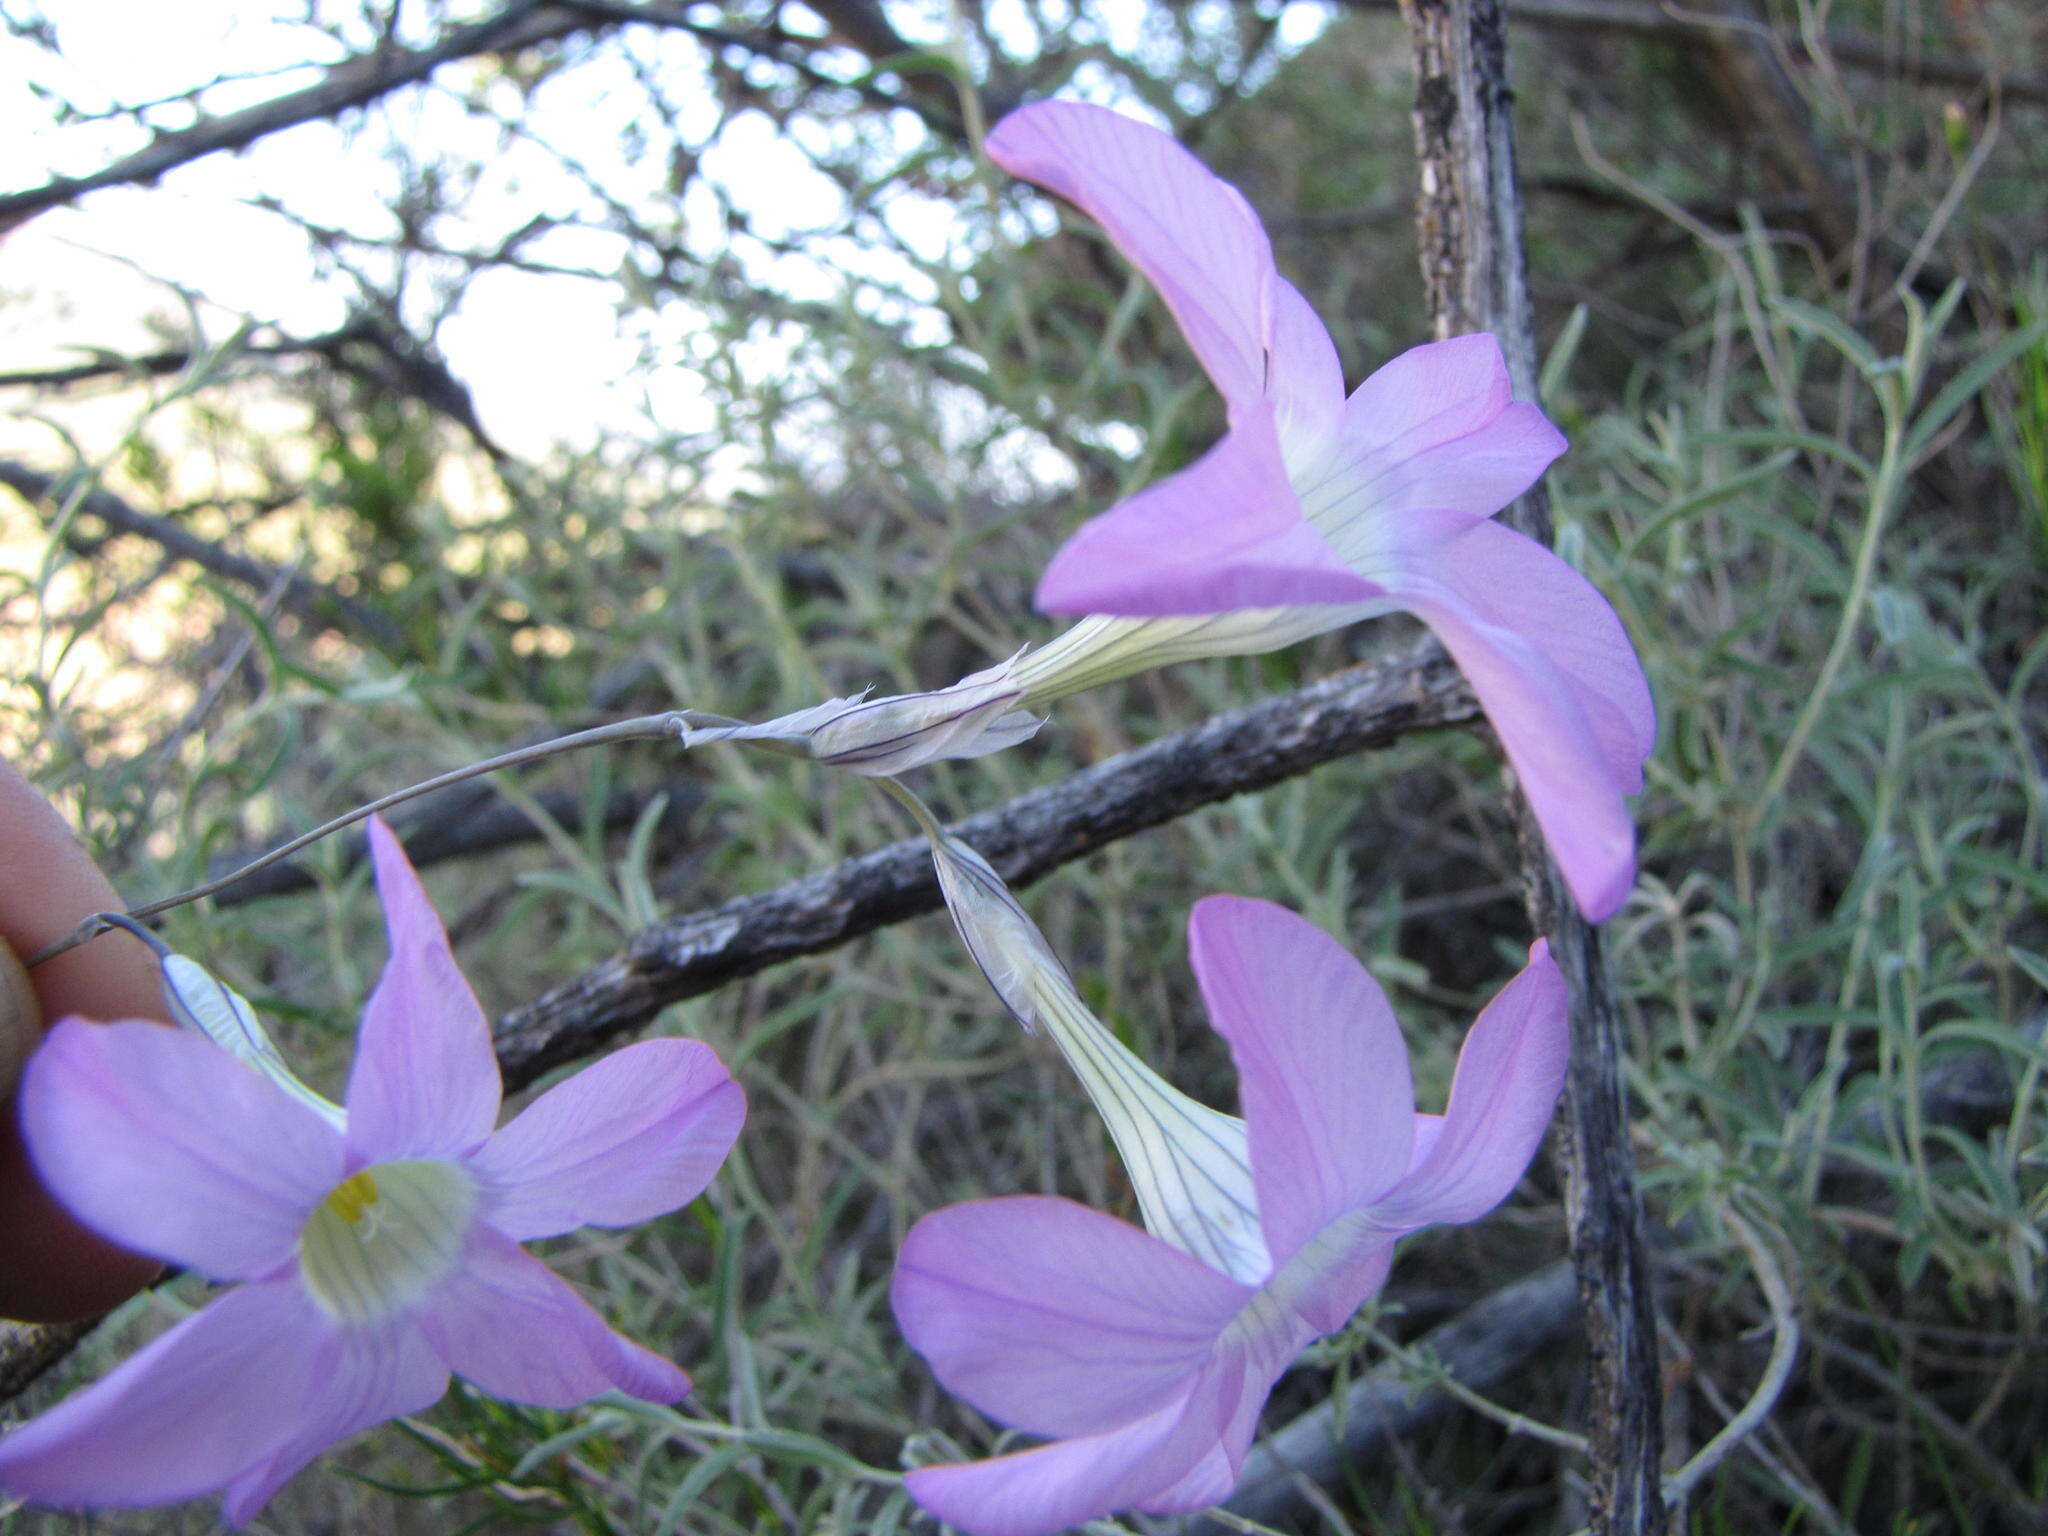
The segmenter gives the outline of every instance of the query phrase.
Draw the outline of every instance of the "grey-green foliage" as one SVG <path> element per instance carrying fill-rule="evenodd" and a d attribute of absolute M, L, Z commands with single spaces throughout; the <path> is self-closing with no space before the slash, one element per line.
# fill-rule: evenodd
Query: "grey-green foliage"
<path fill-rule="evenodd" d="M 1644 882 L 1610 933 L 1633 1042 L 1629 1084 L 1675 1367 L 1665 1411 L 1681 1455 L 1703 1444 L 1756 1381 L 1773 1328 L 1757 1268 L 1780 1270 L 1796 1299 L 1804 1352 L 1766 1431 L 1695 1492 L 1693 1528 L 1989 1531 L 2026 1528 L 2041 1500 L 2044 983 L 2041 280 L 2024 259 L 2040 114 L 2014 103 L 1974 172 L 1968 154 L 1994 126 L 1968 104 L 1961 156 L 1937 98 L 1895 76 L 1867 95 L 1802 72 L 1823 143 L 1864 151 L 1872 240 L 1861 265 L 1817 251 L 1679 52 L 1635 41 L 1524 34 L 1516 44 L 1536 295 L 1553 352 L 1548 405 L 1575 444 L 1553 478 L 1562 548 L 1610 594 L 1642 649 L 1660 707 L 1660 741 L 1641 806 Z M 363 401 L 325 374 L 251 377 L 229 350 L 78 458 L 141 501 L 204 459 L 244 501 L 191 516 L 388 613 L 397 641 L 319 634 L 224 582 L 168 587 L 144 548 L 52 545 L 49 569 L 0 577 L 8 621 L 40 641 L 1 702 L 0 726 L 140 896 L 187 883 L 214 856 L 523 735 L 677 701 L 755 719 L 861 686 L 941 685 L 1049 629 L 1027 609 L 1038 564 L 1077 518 L 1198 452 L 1221 415 L 1160 308 L 1085 226 L 1018 197 L 944 139 L 760 63 L 703 69 L 676 40 L 579 44 L 471 83 L 480 118 L 506 82 L 541 136 L 552 84 L 609 59 L 638 58 L 635 160 L 690 192 L 710 143 L 662 98 L 692 89 L 782 121 L 848 191 L 843 227 L 770 239 L 751 233 L 731 187 L 683 257 L 661 244 L 688 222 L 659 199 L 638 204 L 611 290 L 648 382 L 686 369 L 703 404 L 497 467 L 417 402 Z M 564 1239 L 553 1254 L 629 1330 L 669 1346 L 699 1384 L 680 1415 L 605 1404 L 562 1416 L 465 1395 L 336 1459 L 406 1499 L 305 1477 L 265 1517 L 279 1531 L 554 1527 L 623 1532 L 889 1531 L 912 1521 L 891 1472 L 999 1442 L 904 1352 L 884 1296 L 893 1246 L 917 1215 L 968 1195 L 1055 1190 L 1130 1215 L 1123 1178 L 1057 1062 L 1026 1045 L 934 917 L 671 1009 L 656 1027 L 706 1038 L 749 1086 L 749 1131 L 705 1201 L 637 1233 Z M 1442 1094 L 1457 1034 L 1527 943 L 1494 756 L 1467 737 L 1421 740 L 1201 814 L 1062 871 L 1026 897 L 1100 1015 L 1179 1083 L 1228 1108 L 1231 1078 L 1194 998 L 1180 933 L 1192 900 L 1217 889 L 1268 895 L 1347 935 L 1396 996 L 1427 1106 Z M 1283 266 L 1330 319 L 1351 380 L 1420 335 L 1401 30 L 1390 16 L 1344 16 L 1294 56 L 1260 50 L 1256 12 L 1199 6 L 1152 11 L 1133 41 L 1091 13 L 1062 40 L 1053 13 L 990 46 L 1036 80 L 1173 108 L 1269 218 Z M 633 747 L 501 786 L 545 838 L 428 873 L 487 1005 L 511 1007 L 600 958 L 651 918 L 766 887 L 909 830 L 863 783 L 722 748 L 693 762 Z M 293 1031 L 316 1083 L 333 1088 L 380 953 L 364 882 L 330 850 L 313 894 L 174 917 L 168 935 Z M 1334 1515 L 1359 1532 L 1573 1528 L 1572 1456 L 1468 1414 L 1332 1489 Z M 976 808 L 1343 661 L 1356 635 L 1275 657 L 1186 668 L 1067 702 L 1037 743 L 928 776 L 941 809 Z M 1413 1244 L 1381 1304 L 1282 1382 L 1273 1414 L 1302 1410 L 1455 1306 L 1560 1251 L 1557 1178 L 1542 1164 L 1508 1212 Z M 543 813 L 550 790 L 592 806 L 683 779 L 703 796 L 674 818 L 649 801 L 629 828 Z M 1577 1366 L 1554 1357 L 1496 1394 L 1520 1413 L 1570 1423 Z M 911 193 L 952 209 L 942 252 L 893 234 L 876 211 Z M 419 143 L 392 174 L 452 199 L 468 182 L 420 168 L 454 149 Z M 1880 31 L 1894 9 L 1871 3 L 1773 15 Z M 809 254 L 835 281 L 780 287 L 773 260 Z M 840 241 L 893 253 L 882 276 L 845 275 Z M 458 280 L 426 254 L 383 251 L 419 285 Z M 1933 231 L 1910 301 L 1882 282 Z M 278 409 L 302 410 L 303 442 L 274 439 Z M 903 9 L 901 25 L 930 41 L 946 22 Z"/>

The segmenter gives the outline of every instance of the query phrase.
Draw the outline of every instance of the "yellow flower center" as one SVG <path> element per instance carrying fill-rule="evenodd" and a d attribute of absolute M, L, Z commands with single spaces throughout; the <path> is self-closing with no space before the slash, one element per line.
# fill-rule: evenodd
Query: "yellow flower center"
<path fill-rule="evenodd" d="M 378 1190 L 372 1171 L 367 1168 L 356 1173 L 335 1188 L 327 1197 L 326 1204 L 337 1216 L 350 1223 L 359 1223 L 367 1210 L 378 1198 Z"/>
<path fill-rule="evenodd" d="M 410 1160 L 378 1164 L 357 1172 L 334 1187 L 309 1216 L 300 1237 L 300 1276 L 317 1305 L 337 1321 L 350 1324 L 377 1323 L 411 1307 L 457 1269 L 477 1199 L 472 1177 L 457 1164 L 435 1160 Z"/>

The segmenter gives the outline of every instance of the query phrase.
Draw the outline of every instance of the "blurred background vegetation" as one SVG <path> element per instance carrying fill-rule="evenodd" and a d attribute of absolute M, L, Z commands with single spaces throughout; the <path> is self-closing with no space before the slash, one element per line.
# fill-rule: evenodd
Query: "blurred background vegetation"
<path fill-rule="evenodd" d="M 138 8 L 3 3 L 19 187 L 87 173 L 204 122 L 441 46 L 492 18 L 524 33 L 450 55 L 432 76 L 136 185 L 84 193 L 0 240 L 0 747 L 64 807 L 133 901 L 164 894 L 376 793 L 523 739 L 678 703 L 756 719 L 854 689 L 938 686 L 1053 630 L 1028 608 L 1035 571 L 1079 519 L 1200 451 L 1221 412 L 1161 307 L 1090 229 L 976 160 L 978 133 L 1010 104 L 1063 92 L 1154 116 L 1246 192 L 1337 341 L 1352 383 L 1423 333 L 1406 35 L 1387 4 L 828 0 L 553 6 L 353 0 L 192 8 L 158 56 Z M 1673 1466 L 1721 1428 L 1796 1322 L 1800 1351 L 1768 1419 L 1686 1502 L 1686 1531 L 2004 1532 L 2048 1527 L 2048 1353 L 2042 1330 L 2048 890 L 2042 855 L 2048 521 L 2048 19 L 2031 0 L 1522 0 L 1509 6 L 1546 404 L 1575 444 L 1552 477 L 1562 548 L 1616 603 L 1643 653 L 1660 706 L 1639 890 L 1610 933 L 1631 1032 L 1635 1141 L 1658 1255 Z M 919 1214 L 975 1194 L 1056 1191 L 1129 1214 L 1123 1178 L 1062 1067 L 1000 1015 L 941 918 L 932 916 L 666 1011 L 655 1028 L 710 1041 L 749 1088 L 750 1129 L 706 1200 L 642 1231 L 566 1239 L 552 1257 L 697 1377 L 685 1415 L 604 1406 L 558 1415 L 457 1395 L 302 1476 L 260 1521 L 276 1531 L 882 1532 L 918 1521 L 889 1476 L 910 1459 L 985 1453 L 998 1431 L 941 1392 L 895 1334 L 884 1296 L 894 1244 Z M 1217 889 L 1279 898 L 1348 939 L 1395 995 L 1427 1104 L 1440 1101 L 1456 1039 L 1528 942 L 1494 753 L 1462 734 L 1423 738 L 1197 814 L 1056 873 L 1025 898 L 1105 1016 L 1180 1084 L 1228 1107 L 1233 1086 L 1185 967 L 1185 911 Z M 503 1012 L 602 958 L 649 921 L 771 886 L 909 831 L 864 782 L 777 759 L 637 747 L 562 762 L 436 809 L 427 877 L 486 1005 Z M 1466 1403 L 1303 1499 L 1284 1530 L 1569 1533 L 1585 1523 L 1572 1450 Z M 175 913 L 166 934 L 247 991 L 331 1083 L 382 953 L 366 883 L 337 839 L 298 886 Z M 1546 1158 L 1500 1214 L 1409 1243 L 1381 1300 L 1282 1381 L 1269 1429 L 1389 1360 L 1426 1391 L 1431 1361 L 1397 1347 L 1562 1253 L 1557 1176 Z M 1372 650 L 1373 626 L 1269 658 L 1183 667 L 1070 701 L 1027 747 L 922 776 L 946 813 L 978 809 Z M 1576 1343 L 1531 1351 L 1491 1393 L 1507 1410 L 1572 1430 L 1584 1365 Z M 182 1285 L 137 1302 L 15 1408 L 44 1404 L 196 1297 Z M 199 1507 L 92 1523 L 153 1532 L 211 1528 Z M 80 1528 L 0 1503 L 0 1531 Z"/>

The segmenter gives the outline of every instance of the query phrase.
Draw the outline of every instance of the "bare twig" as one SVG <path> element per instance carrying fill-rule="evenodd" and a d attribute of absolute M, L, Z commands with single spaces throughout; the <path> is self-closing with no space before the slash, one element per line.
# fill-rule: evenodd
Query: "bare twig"
<path fill-rule="evenodd" d="M 240 148 L 279 130 L 332 116 L 375 100 L 403 86 L 423 80 L 444 64 L 478 54 L 513 51 L 589 28 L 595 21 L 574 9 L 533 0 L 514 0 L 497 14 L 452 31 L 430 46 L 417 49 L 380 48 L 348 59 L 330 68 L 316 84 L 239 111 L 204 119 L 187 129 L 156 135 L 146 148 L 86 176 L 57 178 L 41 186 L 0 195 L 0 235 L 40 213 L 103 187 L 154 181 L 172 169 L 216 152 Z"/>
<path fill-rule="evenodd" d="M 397 805 L 496 772 L 527 765 L 571 751 L 630 740 L 679 738 L 683 727 L 710 721 L 727 724 L 726 718 L 679 710 L 634 718 L 560 736 L 471 763 L 385 795 L 353 809 L 295 837 L 238 868 L 185 891 L 137 906 L 121 914 L 94 913 L 25 960 L 30 968 L 41 965 L 115 927 L 129 925 L 112 919 L 144 919 L 217 893 L 288 858 L 315 843 Z"/>
<path fill-rule="evenodd" d="M 1766 1367 L 1750 1398 L 1706 1444 L 1665 1482 L 1665 1499 L 1676 1508 L 1701 1481 L 1765 1423 L 1788 1382 L 1801 1338 L 1793 1293 L 1773 1252 L 1752 1226 L 1732 1210 L 1722 1210 L 1721 1217 L 1748 1256 L 1772 1317 L 1773 1341 Z"/>
<path fill-rule="evenodd" d="M 149 539 L 173 556 L 259 594 L 278 592 L 277 605 L 316 630 L 340 632 L 394 647 L 403 643 L 402 633 L 387 616 L 302 575 L 280 569 L 267 562 L 222 548 L 173 520 L 136 509 L 110 491 L 95 486 L 79 498 L 78 508 L 115 532 Z M 62 508 L 69 495 L 65 480 L 12 460 L 0 460 L 0 481 L 31 503 Z"/>
<path fill-rule="evenodd" d="M 97 353 L 90 362 L 0 373 L 0 387 L 65 388 L 108 380 L 165 377 L 186 371 L 199 355 L 189 348 L 177 347 L 131 357 L 108 353 Z M 244 342 L 234 350 L 237 357 L 272 358 L 324 353 L 331 348 L 364 335 L 364 323 L 358 319 L 333 331 L 302 339 L 284 336 L 272 342 Z"/>
<path fill-rule="evenodd" d="M 1297 691 L 1224 714 L 964 821 L 950 830 L 983 854 L 1012 885 L 1023 885 L 1102 846 L 1239 794 L 1262 789 L 1359 750 L 1387 745 L 1411 732 L 1474 721 L 1477 704 L 1437 643 L 1425 637 L 1401 645 L 1378 659 Z M 919 839 L 899 842 L 770 891 L 656 925 L 637 934 L 622 952 L 500 1020 L 497 1047 L 509 1084 L 520 1085 L 644 1022 L 669 1003 L 704 993 L 783 961 L 828 950 L 882 927 L 937 909 L 941 900 L 926 845 Z"/>
<path fill-rule="evenodd" d="M 1523 850 L 1531 913 L 1567 979 L 1573 1000 L 1572 1046 L 1563 1142 L 1568 1230 L 1585 1312 L 1591 1373 L 1589 1499 L 1595 1536 L 1659 1536 L 1666 1524 L 1660 1481 L 1661 1389 L 1654 1301 L 1640 1233 L 1622 1079 L 1623 1033 L 1598 930 L 1583 919 L 1523 806 Z M 1418 216 L 1422 263 L 1433 321 L 1441 337 L 1485 329 L 1499 338 L 1520 398 L 1534 399 L 1538 369 L 1524 257 L 1522 204 L 1516 182 L 1503 0 L 1403 0 L 1419 75 L 1415 119 L 1422 174 Z M 1540 486 L 1503 515 L 1522 530 L 1548 542 L 1548 501 Z"/>

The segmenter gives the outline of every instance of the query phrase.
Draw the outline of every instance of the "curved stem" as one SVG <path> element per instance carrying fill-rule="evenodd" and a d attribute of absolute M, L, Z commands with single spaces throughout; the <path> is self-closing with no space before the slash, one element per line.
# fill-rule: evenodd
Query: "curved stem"
<path fill-rule="evenodd" d="M 1762 1376 L 1747 1402 L 1697 1453 L 1663 1483 L 1666 1504 L 1677 1506 L 1700 1481 L 1761 1427 L 1775 1407 L 1791 1375 L 1799 1349 L 1800 1335 L 1795 1298 L 1779 1264 L 1762 1238 L 1749 1223 L 1728 1209 L 1721 1216 L 1747 1255 L 1772 1317 L 1773 1342 Z"/>
<path fill-rule="evenodd" d="M 183 892 L 133 908 L 125 913 L 95 913 L 84 919 L 61 938 L 29 957 L 26 963 L 31 969 L 113 928 L 135 929 L 135 922 L 216 893 L 326 837 L 403 802 L 496 771 L 518 767 L 566 752 L 625 740 L 671 738 L 680 740 L 683 728 L 717 724 L 724 718 L 682 710 L 643 716 L 565 735 L 458 768 L 373 800 L 300 835 L 234 871 Z"/>

